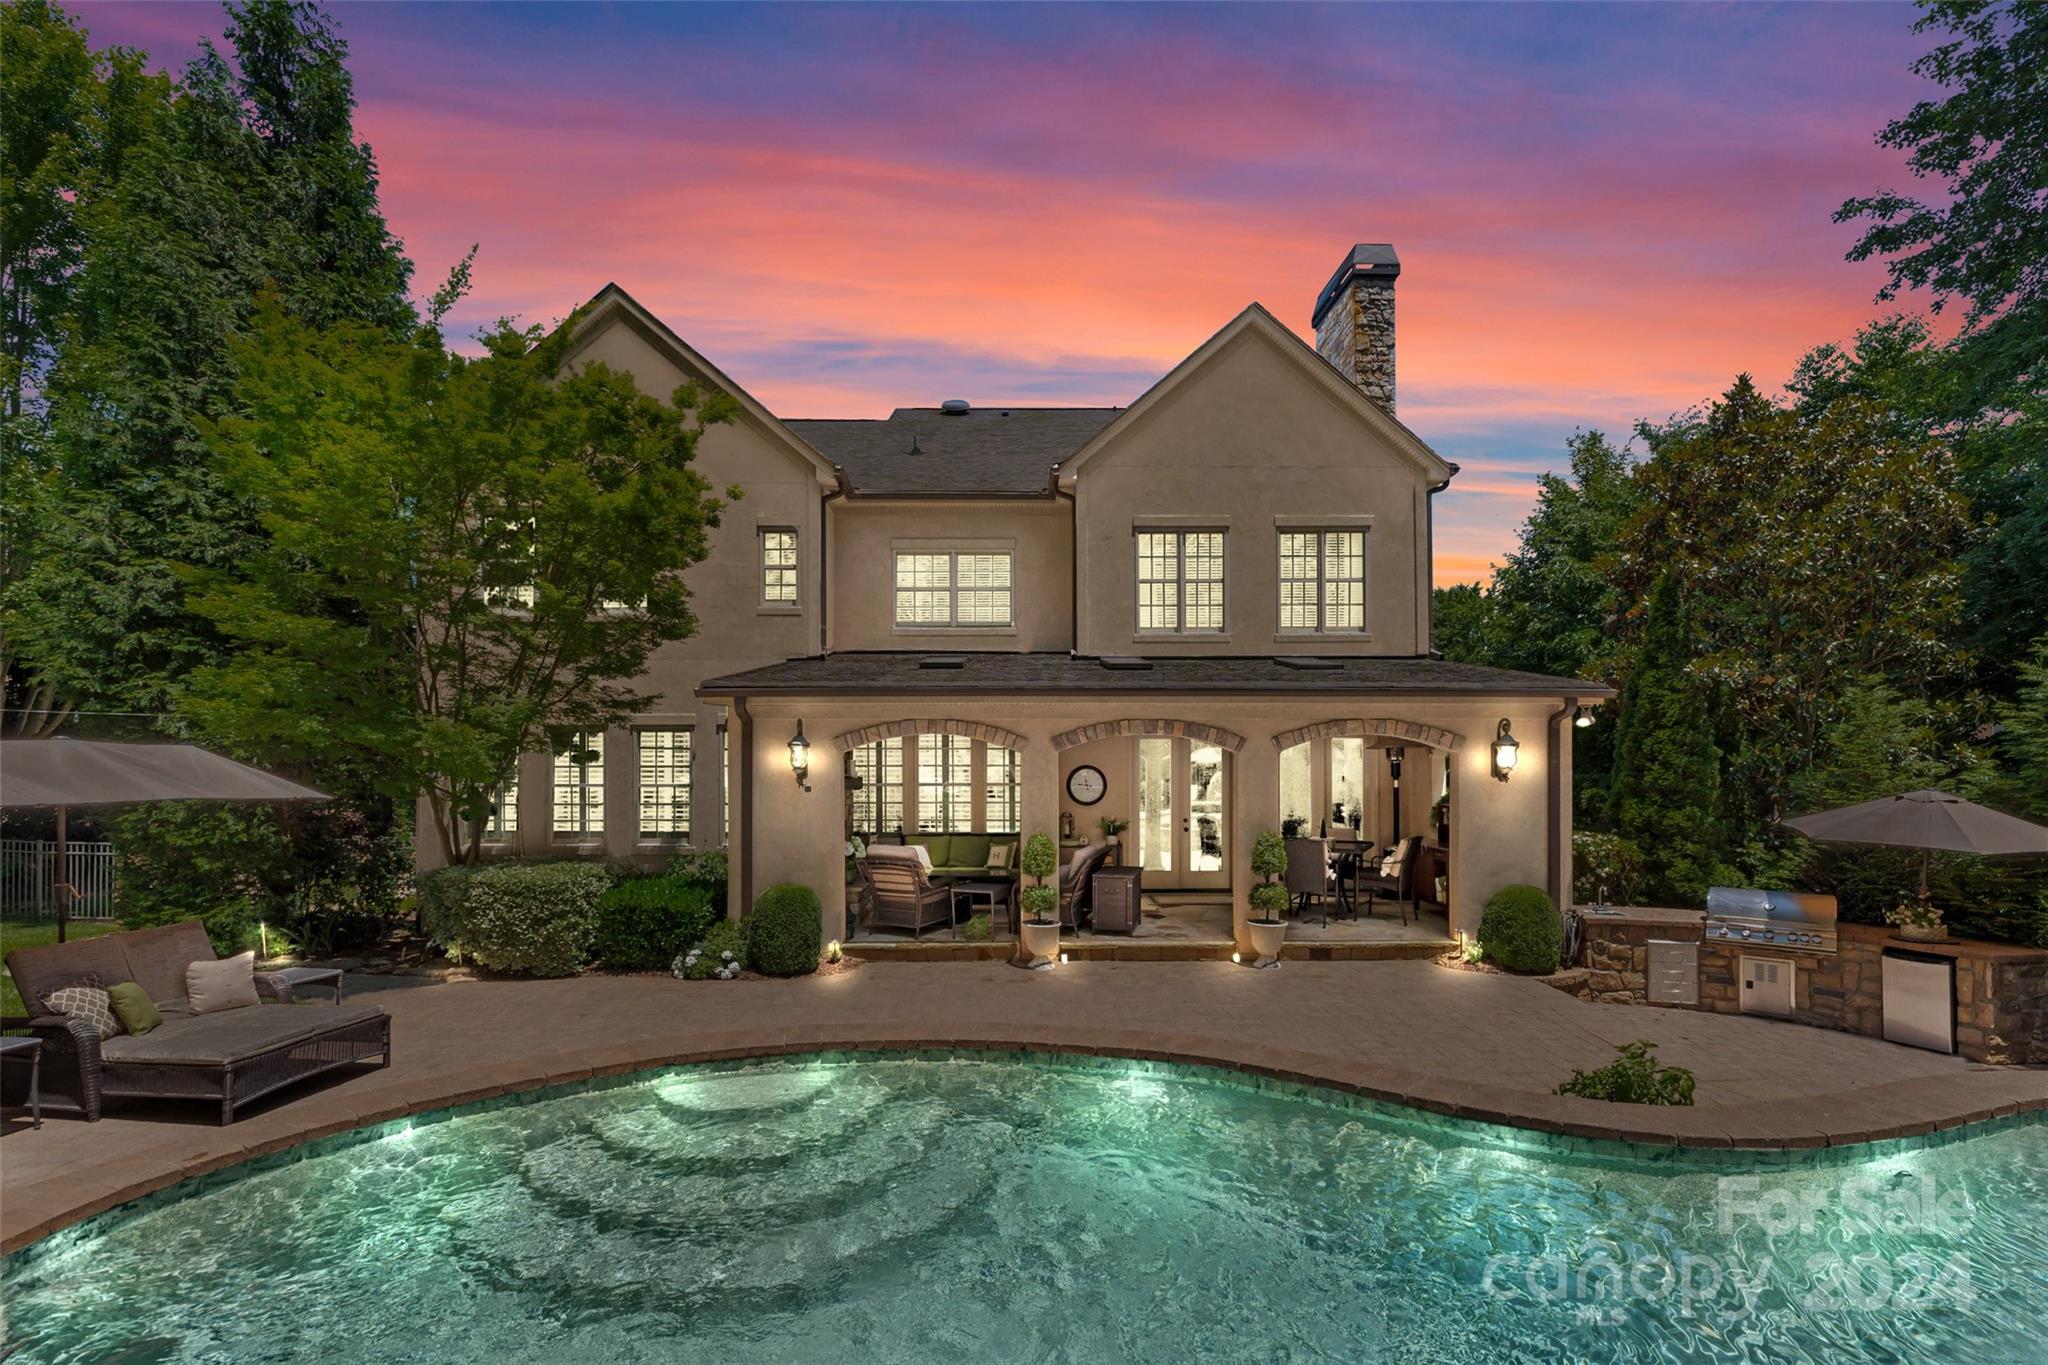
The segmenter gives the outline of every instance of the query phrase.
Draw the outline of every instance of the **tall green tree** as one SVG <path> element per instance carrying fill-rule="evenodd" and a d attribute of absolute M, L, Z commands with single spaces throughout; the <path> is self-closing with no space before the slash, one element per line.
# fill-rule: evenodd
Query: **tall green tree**
<path fill-rule="evenodd" d="M 1660 577 L 1650 597 L 1641 644 L 1619 700 L 1611 817 L 1616 831 L 1635 845 L 1643 857 L 1643 889 L 1653 904 L 1700 905 L 1715 874 L 1722 838 L 1719 816 L 1720 755 L 1711 726 L 1706 688 L 1693 666 L 1694 645 L 1688 617 L 1675 577 Z"/>
<path fill-rule="evenodd" d="M 682 571 L 702 558 L 722 504 L 691 465 L 700 430 L 733 414 L 728 396 L 684 386 L 666 404 L 640 394 L 630 376 L 597 365 L 563 368 L 576 318 L 550 333 L 505 324 L 483 337 L 487 354 L 475 360 L 447 351 L 431 323 L 403 341 L 367 323 L 315 328 L 271 304 L 237 352 L 239 412 L 211 426 L 216 477 L 251 508 L 262 534 L 235 564 L 195 572 L 192 604 L 234 648 L 194 672 L 182 706 L 200 725 L 253 755 L 310 756 L 323 766 L 358 768 L 394 798 L 425 795 L 441 852 L 451 861 L 476 858 L 491 797 L 520 753 L 558 746 L 563 733 L 619 724 L 655 700 L 632 685 L 655 648 L 695 629 Z"/>
<path fill-rule="evenodd" d="M 1850 199 L 1834 214 L 1837 222 L 1859 222 L 1865 227 L 1848 258 L 1883 260 L 1888 274 L 1881 301 L 1909 290 L 1925 291 L 1935 311 L 1960 303 L 1965 313 L 1963 333 L 1934 356 L 1946 379 L 1936 412 L 1956 457 L 1981 533 L 1966 554 L 1968 635 L 1991 686 L 2009 694 L 2028 646 L 2048 625 L 2048 444 L 2048 117 L 2048 5 L 2039 0 L 1941 0 L 1925 4 L 1915 30 L 1939 35 L 1939 42 L 1912 67 L 1946 93 L 1920 102 L 1877 134 L 1879 145 L 1905 152 L 1912 176 L 1935 186 L 1939 194 L 1923 198 L 1889 189 Z"/>

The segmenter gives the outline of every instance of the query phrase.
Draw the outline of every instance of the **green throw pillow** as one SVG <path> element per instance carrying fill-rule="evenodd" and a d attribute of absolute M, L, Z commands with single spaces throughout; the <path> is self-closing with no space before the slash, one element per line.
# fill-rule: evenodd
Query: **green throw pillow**
<path fill-rule="evenodd" d="M 106 988 L 109 1006 L 128 1033 L 137 1036 L 144 1035 L 162 1023 L 161 1015 L 142 987 L 135 982 L 123 982 Z"/>

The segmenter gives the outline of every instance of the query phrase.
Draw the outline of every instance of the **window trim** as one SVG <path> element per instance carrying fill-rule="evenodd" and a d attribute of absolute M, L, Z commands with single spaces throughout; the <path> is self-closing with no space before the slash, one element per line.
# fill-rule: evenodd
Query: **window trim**
<path fill-rule="evenodd" d="M 635 765 L 635 841 L 639 846 L 654 848 L 693 847 L 697 813 L 694 766 L 696 761 L 695 725 L 639 725 L 633 728 Z M 681 786 L 685 796 L 687 828 L 676 834 L 649 833 L 644 827 L 645 800 L 648 788 L 646 763 L 642 737 L 652 733 L 674 733 L 684 736 L 685 760 L 681 767 L 682 781 L 663 785 Z"/>
<path fill-rule="evenodd" d="M 1333 638 L 1351 641 L 1371 640 L 1370 587 L 1371 519 L 1335 517 L 1313 520 L 1294 518 L 1276 519 L 1275 552 L 1275 578 L 1276 640 Z M 1330 581 L 1327 540 L 1328 535 L 1357 533 L 1360 538 L 1360 576 L 1356 580 L 1360 596 L 1359 627 L 1330 627 L 1325 625 Z M 1290 582 L 1312 581 L 1287 577 L 1285 540 L 1290 535 L 1313 535 L 1315 542 L 1315 626 L 1307 627 L 1280 624 L 1286 607 L 1285 590 Z"/>
<path fill-rule="evenodd" d="M 891 588 L 890 611 L 892 633 L 907 635 L 1016 635 L 1017 552 L 1013 541 L 903 540 L 891 543 L 889 554 Z M 964 555 L 1002 556 L 1009 561 L 1008 614 L 1002 623 L 960 623 L 959 618 L 959 558 Z M 898 581 L 901 557 L 908 556 L 945 556 L 948 566 L 947 595 L 949 618 L 946 622 L 905 622 L 899 618 L 900 595 L 905 591 Z M 939 591 L 934 588 L 911 591 Z"/>
<path fill-rule="evenodd" d="M 1230 575 L 1230 539 L 1228 523 L 1180 522 L 1170 525 L 1149 525 L 1140 520 L 1133 523 L 1133 633 L 1135 638 L 1197 638 L 1207 640 L 1229 640 L 1228 586 Z M 1188 627 L 1187 622 L 1187 536 L 1212 533 L 1220 538 L 1221 575 L 1215 580 L 1219 589 L 1220 624 L 1215 627 Z M 1146 627 L 1142 625 L 1142 585 L 1147 582 L 1164 582 L 1169 580 L 1142 577 L 1142 539 L 1149 535 L 1173 536 L 1176 596 L 1174 609 L 1175 625 L 1171 627 Z"/>
<path fill-rule="evenodd" d="M 802 560 L 800 528 L 793 525 L 764 523 L 756 526 L 756 571 L 757 587 L 756 606 L 758 614 L 773 615 L 794 615 L 802 613 Z M 787 534 L 790 538 L 790 551 L 793 563 L 787 568 L 792 577 L 792 597 L 787 600 L 769 598 L 768 593 L 768 577 L 769 571 L 767 537 L 771 534 Z"/>

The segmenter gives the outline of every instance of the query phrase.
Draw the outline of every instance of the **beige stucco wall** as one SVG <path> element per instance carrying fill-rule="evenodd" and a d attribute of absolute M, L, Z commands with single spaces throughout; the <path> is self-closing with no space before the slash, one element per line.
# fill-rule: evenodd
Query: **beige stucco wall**
<path fill-rule="evenodd" d="M 890 650 L 1063 651 L 1071 647 L 1072 577 L 1072 514 L 1065 500 L 1004 501 L 866 500 L 856 498 L 829 502 L 829 572 L 825 586 L 831 618 L 831 650 Z M 898 628 L 894 620 L 894 556 L 898 549 L 1010 551 L 1013 555 L 1013 628 L 999 631 Z"/>
<path fill-rule="evenodd" d="M 1222 654 L 1257 655 L 1291 651 L 1348 654 L 1415 654 L 1427 650 L 1427 480 L 1419 468 L 1265 336 L 1248 329 L 1092 457 L 1076 473 L 1077 559 L 1081 585 L 1080 649 L 1083 653 Z M 1308 524 L 1353 524 L 1349 519 L 1370 518 L 1367 546 L 1368 636 L 1281 636 L 1278 631 L 1278 525 L 1296 517 Z M 1224 633 L 1175 637 L 1136 633 L 1134 519 L 1143 517 L 1203 527 L 1227 526 Z"/>
<path fill-rule="evenodd" d="M 779 881 L 797 881 L 819 891 L 828 939 L 844 924 L 843 795 L 837 784 L 842 769 L 831 737 L 873 723 L 911 718 L 952 719 L 1000 724 L 1025 736 L 1022 782 L 1025 833 L 1056 833 L 1064 772 L 1072 766 L 1053 747 L 1053 736 L 1082 724 L 1115 719 L 1173 719 L 1219 726 L 1244 736 L 1246 743 L 1232 761 L 1231 885 L 1241 940 L 1252 838 L 1278 826 L 1278 754 L 1271 737 L 1298 726 L 1347 717 L 1382 717 L 1418 722 L 1465 737 L 1451 755 L 1450 925 L 1453 931 L 1476 932 L 1482 905 L 1493 892 L 1510 883 L 1549 885 L 1547 717 L 1558 708 L 1550 699 L 1469 700 L 1305 698 L 1280 702 L 1133 695 L 1078 701 L 1020 697 L 899 699 L 754 699 L 755 742 L 734 761 L 754 764 L 756 828 L 751 877 L 754 894 Z M 799 715 L 818 746 L 810 792 L 799 791 L 789 769 L 785 742 Z M 1509 782 L 1497 781 L 1490 773 L 1489 739 L 1504 716 L 1522 743 L 1520 765 Z M 1101 808 L 1130 805 L 1127 770 L 1104 763 L 1112 787 Z M 1427 753 L 1411 743 L 1411 756 Z M 1404 808 L 1404 824 L 1417 818 Z"/>

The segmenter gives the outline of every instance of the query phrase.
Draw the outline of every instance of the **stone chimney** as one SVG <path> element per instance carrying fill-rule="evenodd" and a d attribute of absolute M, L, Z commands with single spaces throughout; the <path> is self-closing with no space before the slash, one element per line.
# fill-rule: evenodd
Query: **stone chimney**
<path fill-rule="evenodd" d="M 1312 319 L 1318 351 L 1390 415 L 1395 411 L 1395 330 L 1394 287 L 1401 268 L 1394 248 L 1388 244 L 1361 244 L 1353 247 L 1317 298 Z"/>

